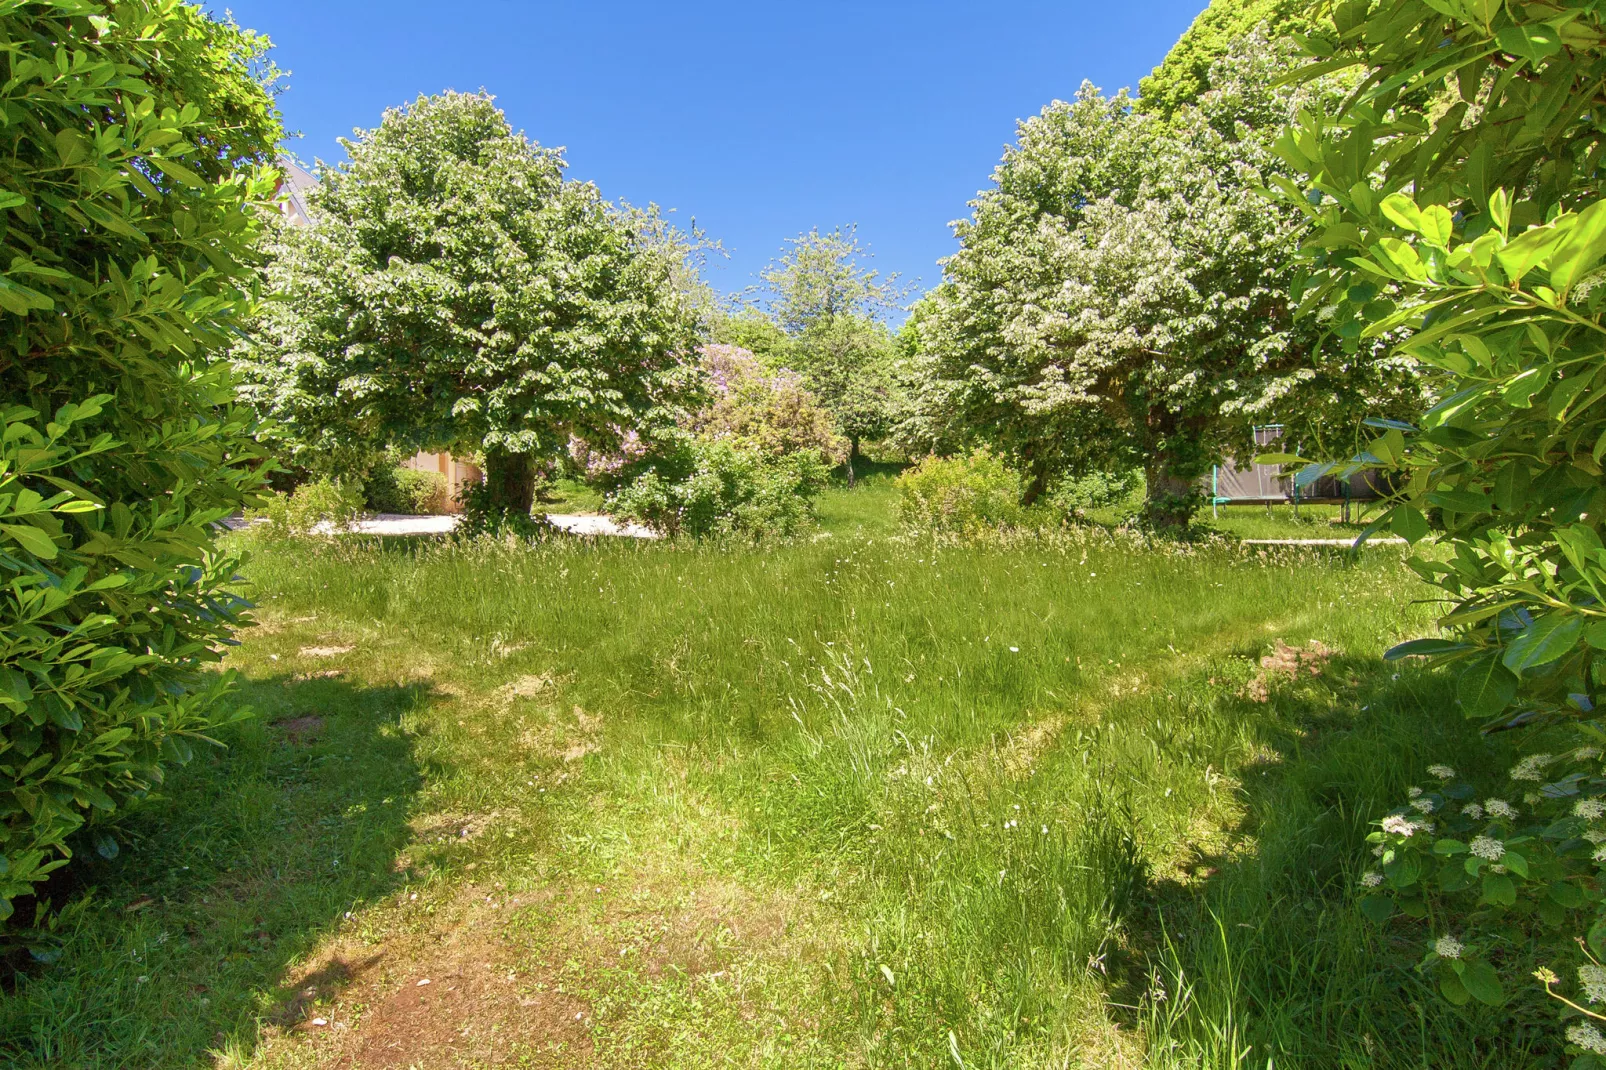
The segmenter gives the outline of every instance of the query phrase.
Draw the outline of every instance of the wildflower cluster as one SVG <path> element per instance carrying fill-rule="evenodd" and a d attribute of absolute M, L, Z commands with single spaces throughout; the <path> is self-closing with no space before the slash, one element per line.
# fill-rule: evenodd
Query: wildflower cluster
<path fill-rule="evenodd" d="M 1512 957 L 1511 948 L 1534 947 L 1547 959 L 1571 963 L 1577 986 L 1562 983 L 1567 972 L 1543 967 L 1533 974 L 1565 1009 L 1565 1036 L 1578 1070 L 1606 1070 L 1606 1011 L 1606 805 L 1606 778 L 1599 747 L 1582 747 L 1568 753 L 1528 755 L 1509 770 L 1508 787 L 1523 791 L 1524 806 L 1476 790 L 1446 765 L 1432 765 L 1427 772 L 1441 782 L 1436 790 L 1409 789 L 1403 804 L 1379 820 L 1369 838 L 1379 865 L 1359 878 L 1360 909 L 1380 924 L 1399 912 L 1412 918 L 1448 918 L 1448 930 L 1433 934 L 1418 969 L 1433 974 L 1444 997 L 1459 1006 L 1473 1000 L 1496 1006 L 1506 1001 L 1506 988 L 1487 951 L 1502 947 L 1501 965 Z"/>

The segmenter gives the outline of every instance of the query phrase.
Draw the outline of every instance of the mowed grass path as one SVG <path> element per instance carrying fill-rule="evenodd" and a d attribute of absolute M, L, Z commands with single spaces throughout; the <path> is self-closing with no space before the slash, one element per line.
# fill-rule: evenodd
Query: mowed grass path
<path fill-rule="evenodd" d="M 1503 1065 L 1519 1047 L 1501 1019 L 1449 1013 L 1410 970 L 1421 948 L 1383 942 L 1354 915 L 1350 890 L 1366 861 L 1365 826 L 1433 762 L 1496 763 L 1453 713 L 1437 678 L 1377 660 L 1385 645 L 1427 627 L 1418 584 L 1389 550 L 1348 565 L 1340 556 L 1153 547 L 1097 534 L 964 547 L 874 533 L 875 523 L 842 510 L 841 532 L 774 546 L 558 542 L 517 548 L 331 542 L 259 548 L 250 567 L 262 622 L 230 657 L 257 718 L 224 731 L 228 748 L 199 758 L 127 826 L 121 858 L 84 865 L 57 893 L 62 956 L 0 997 L 0 1062 L 20 1066 L 1012 1067 L 1158 1065 Z M 1275 640 L 1330 649 L 1319 673 L 1271 680 L 1265 703 L 1244 694 Z"/>

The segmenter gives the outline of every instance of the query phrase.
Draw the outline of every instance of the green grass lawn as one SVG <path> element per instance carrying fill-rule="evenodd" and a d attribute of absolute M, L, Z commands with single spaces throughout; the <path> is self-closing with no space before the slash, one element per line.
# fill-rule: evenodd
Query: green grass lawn
<path fill-rule="evenodd" d="M 1353 909 L 1367 826 L 1434 762 L 1496 769 L 1504 757 L 1466 730 L 1436 675 L 1379 661 L 1384 646 L 1425 629 L 1432 610 L 1397 553 L 1244 552 L 1228 545 L 1153 546 L 1096 530 L 959 547 L 896 533 L 890 476 L 877 471 L 821 500 L 822 532 L 759 546 L 557 539 L 523 548 L 354 539 L 259 547 L 248 568 L 262 622 L 229 657 L 256 718 L 233 727 L 126 824 L 119 858 L 85 860 L 54 889 L 60 959 L 28 970 L 0 999 L 0 1064 L 22 1067 L 588 1066 L 613 1067 L 1534 1066 L 1508 1016 L 1445 1006 L 1413 970 L 1428 929 L 1375 931 Z M 1318 672 L 1270 679 L 1264 703 L 1245 692 L 1275 642 L 1325 645 Z"/>

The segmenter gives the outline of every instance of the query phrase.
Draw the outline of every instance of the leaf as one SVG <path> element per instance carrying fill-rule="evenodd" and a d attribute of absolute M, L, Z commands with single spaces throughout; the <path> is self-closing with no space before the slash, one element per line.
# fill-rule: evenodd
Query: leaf
<path fill-rule="evenodd" d="M 1509 645 L 1502 660 L 1505 667 L 1519 674 L 1561 658 L 1576 646 L 1582 634 L 1583 620 L 1576 613 L 1556 611 L 1533 620 Z"/>
<path fill-rule="evenodd" d="M 1515 852 L 1509 851 L 1503 856 L 1502 861 L 1507 867 L 1509 871 L 1526 879 L 1529 875 L 1528 864 L 1525 856 Z"/>
<path fill-rule="evenodd" d="M 1470 996 L 1458 977 L 1452 971 L 1444 970 L 1439 973 L 1440 989 L 1446 1000 L 1456 1006 L 1465 1006 L 1470 1000 Z"/>
<path fill-rule="evenodd" d="M 1359 902 L 1359 907 L 1364 916 L 1375 923 L 1382 924 L 1392 917 L 1396 909 L 1393 899 L 1384 895 L 1372 894 L 1362 898 Z"/>
<path fill-rule="evenodd" d="M 1597 959 L 1606 958 L 1606 915 L 1596 919 L 1587 931 L 1586 941 L 1591 951 Z"/>
<path fill-rule="evenodd" d="M 1430 529 L 1425 517 L 1418 509 L 1407 505 L 1400 505 L 1393 510 L 1392 528 L 1396 534 L 1404 538 L 1410 543 L 1414 544 L 1427 536 Z"/>
<path fill-rule="evenodd" d="M 1516 901 L 1516 892 L 1514 883 L 1507 874 L 1488 872 L 1483 875 L 1481 902 L 1496 905 L 1512 906 Z"/>
<path fill-rule="evenodd" d="M 1419 232 L 1422 224 L 1422 213 L 1415 203 L 1408 195 L 1397 192 L 1386 197 L 1379 206 L 1384 216 L 1398 226 L 1413 232 Z"/>
<path fill-rule="evenodd" d="M 166 175 L 183 185 L 193 189 L 202 189 L 206 188 L 206 182 L 187 167 L 177 161 L 160 157 L 150 157 L 151 162 Z"/>
<path fill-rule="evenodd" d="M 1583 906 L 1585 901 L 1584 895 L 1576 886 L 1565 880 L 1556 880 L 1550 882 L 1548 886 L 1548 893 L 1550 898 L 1562 906 L 1571 909 Z"/>
<path fill-rule="evenodd" d="M 1453 221 L 1449 211 L 1444 205 L 1433 205 L 1423 211 L 1420 230 L 1425 240 L 1436 247 L 1443 248 L 1447 246 L 1453 234 Z"/>
<path fill-rule="evenodd" d="M 1478 659 L 1463 672 L 1457 680 L 1456 695 L 1467 717 L 1488 718 L 1497 715 L 1509 705 L 1515 696 L 1519 679 L 1493 655 Z"/>
<path fill-rule="evenodd" d="M 1606 253 L 1606 200 L 1599 200 L 1578 214 L 1577 221 L 1558 245 L 1550 266 L 1550 282 L 1555 289 L 1565 292 Z"/>
<path fill-rule="evenodd" d="M 1495 39 L 1500 49 L 1512 55 L 1536 63 L 1560 51 L 1560 38 L 1555 30 L 1541 23 L 1526 23 L 1504 28 L 1496 33 Z"/>
<path fill-rule="evenodd" d="M 1425 638 L 1412 640 L 1396 645 L 1385 652 L 1384 657 L 1385 661 L 1397 661 L 1409 657 L 1431 657 L 1460 652 L 1474 648 L 1468 644 L 1444 639 Z"/>
<path fill-rule="evenodd" d="M 1505 994 L 1498 975 L 1490 964 L 1481 960 L 1474 960 L 1467 963 L 1466 969 L 1462 972 L 1460 980 L 1467 993 L 1480 1002 L 1493 1007 L 1501 1006 L 1505 1001 Z"/>
<path fill-rule="evenodd" d="M 35 527 L 23 525 L 0 524 L 0 530 L 20 544 L 32 555 L 41 560 L 52 560 L 57 556 L 58 548 L 46 533 Z"/>
<path fill-rule="evenodd" d="M 1553 246 L 1560 237 L 1554 227 L 1547 225 L 1530 228 L 1496 252 L 1496 258 L 1509 279 L 1515 282 L 1520 281 L 1534 266 L 1549 255 Z"/>
<path fill-rule="evenodd" d="M 890 967 L 885 964 L 879 964 L 880 971 L 887 981 L 890 987 L 896 987 L 894 974 Z"/>
<path fill-rule="evenodd" d="M 1254 456 L 1253 463 L 1257 465 L 1281 465 L 1298 463 L 1302 464 L 1307 463 L 1305 459 L 1295 454 L 1285 453 L 1267 453 Z"/>

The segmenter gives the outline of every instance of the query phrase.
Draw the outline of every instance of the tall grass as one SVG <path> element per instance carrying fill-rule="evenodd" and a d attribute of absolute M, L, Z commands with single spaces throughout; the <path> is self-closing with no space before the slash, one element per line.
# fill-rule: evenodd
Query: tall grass
<path fill-rule="evenodd" d="M 892 489 L 872 475 L 863 497 L 821 502 L 833 529 L 787 544 L 392 544 L 363 540 L 262 548 L 248 570 L 267 624 L 230 659 L 257 683 L 251 696 L 268 720 L 318 711 L 329 734 L 301 748 L 261 723 L 239 729 L 225 758 L 184 771 L 130 831 L 149 850 L 87 871 L 99 894 L 76 893 L 59 962 L 24 978 L 0 1004 L 0 1053 L 21 1065 L 187 1065 L 222 1043 L 238 1062 L 288 1066 L 301 1056 L 293 1038 L 265 1042 L 285 977 L 333 933 L 358 925 L 384 940 L 397 889 L 439 897 L 471 880 L 526 887 L 652 888 L 692 896 L 714 882 L 737 886 L 802 928 L 724 951 L 742 964 L 735 996 L 710 1002 L 693 968 L 649 974 L 627 956 L 599 965 L 575 950 L 567 981 L 597 1006 L 595 1061 L 602 1065 L 1173 1066 L 1509 1065 L 1527 1051 L 1497 1014 L 1463 1017 L 1434 1001 L 1407 966 L 1419 954 L 1369 931 L 1350 907 L 1368 821 L 1436 759 L 1474 768 L 1500 758 L 1466 733 L 1433 676 L 1383 667 L 1379 651 L 1432 616 L 1396 555 L 1250 554 L 1227 546 L 1173 547 L 1088 532 L 965 546 L 887 534 L 863 502 Z M 1276 639 L 1336 650 L 1322 675 L 1274 682 L 1264 704 L 1244 695 L 1259 659 Z M 438 844 L 419 833 L 437 815 L 497 814 L 496 835 Z M 599 942 L 620 925 L 601 909 L 540 924 Z M 215 929 L 222 899 L 267 938 L 236 963 L 238 932 Z M 347 645 L 338 679 L 304 679 L 328 663 L 305 651 Z M 156 880 L 163 897 L 130 917 L 122 907 Z M 52 1016 L 65 1004 L 89 1008 L 67 1036 Z M 282 829 L 266 816 L 287 805 L 300 823 Z M 162 1000 L 184 1002 L 186 1016 L 159 1013 Z M 217 994 L 197 1010 L 194 985 Z"/>

